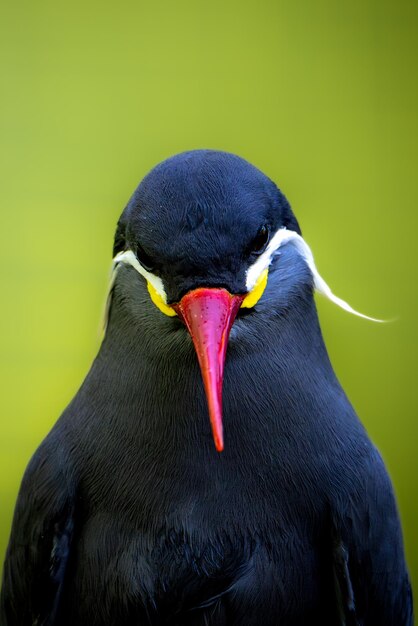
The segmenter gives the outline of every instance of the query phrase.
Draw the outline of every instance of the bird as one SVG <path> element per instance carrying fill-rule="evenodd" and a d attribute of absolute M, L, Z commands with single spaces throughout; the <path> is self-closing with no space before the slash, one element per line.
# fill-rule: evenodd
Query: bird
<path fill-rule="evenodd" d="M 353 313 L 348 304 L 335 296 L 321 277 L 288 200 L 272 180 L 245 159 L 227 152 L 201 149 L 180 153 L 156 165 L 141 181 L 117 223 L 104 335 L 98 354 L 78 392 L 33 455 L 24 475 L 17 500 L 4 566 L 0 606 L 1 626 L 259 626 L 411 626 L 413 618 L 411 587 L 404 552 L 401 526 L 392 484 L 382 460 L 337 379 L 324 344 L 314 298 L 315 289 Z"/>

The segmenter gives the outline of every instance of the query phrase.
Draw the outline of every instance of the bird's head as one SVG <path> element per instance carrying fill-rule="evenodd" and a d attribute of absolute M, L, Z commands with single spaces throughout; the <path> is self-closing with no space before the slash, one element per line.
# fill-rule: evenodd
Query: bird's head
<path fill-rule="evenodd" d="M 270 273 L 277 272 L 279 248 L 285 243 L 293 243 L 311 271 L 310 280 L 329 297 L 340 304 L 316 271 L 311 252 L 301 236 L 299 225 L 285 197 L 273 182 L 256 168 L 238 156 L 218 151 L 200 150 L 177 155 L 156 166 L 139 185 L 119 220 L 114 245 L 114 278 L 121 263 L 133 266 L 139 274 L 138 279 L 146 281 L 150 298 L 162 316 L 180 318 L 189 331 L 195 347 L 202 374 L 216 449 L 223 450 L 222 407 L 222 388 L 224 364 L 229 333 L 239 311 L 257 310 L 257 304 L 268 286 Z"/>

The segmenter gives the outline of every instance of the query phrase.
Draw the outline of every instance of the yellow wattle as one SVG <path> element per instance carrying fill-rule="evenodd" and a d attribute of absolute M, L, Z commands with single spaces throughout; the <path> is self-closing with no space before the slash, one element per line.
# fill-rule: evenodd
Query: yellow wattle
<path fill-rule="evenodd" d="M 267 284 L 268 274 L 268 269 L 265 269 L 260 275 L 254 287 L 248 294 L 243 301 L 240 308 L 251 308 L 255 306 L 255 305 L 261 297 L 264 291 Z"/>
<path fill-rule="evenodd" d="M 261 297 L 267 284 L 268 276 L 268 271 L 266 268 L 260 275 L 254 287 L 247 295 L 241 304 L 241 308 L 253 308 L 255 305 Z M 147 281 L 147 286 L 150 297 L 152 301 L 159 310 L 166 315 L 172 317 L 177 315 L 174 309 L 170 306 L 166 304 L 161 296 L 150 282 Z"/>
<path fill-rule="evenodd" d="M 177 315 L 173 308 L 166 304 L 163 299 L 151 283 L 147 280 L 147 286 L 150 297 L 152 301 L 159 310 L 163 313 L 168 316 L 175 316 Z"/>

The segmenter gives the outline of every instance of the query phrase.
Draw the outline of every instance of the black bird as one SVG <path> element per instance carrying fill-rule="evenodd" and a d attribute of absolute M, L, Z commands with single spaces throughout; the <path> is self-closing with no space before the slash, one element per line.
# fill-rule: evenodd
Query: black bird
<path fill-rule="evenodd" d="M 155 167 L 139 185 L 118 222 L 114 250 L 115 262 L 106 333 L 98 355 L 82 387 L 35 454 L 26 471 L 19 494 L 4 570 L 0 615 L 1 626 L 126 626 L 155 625 L 278 626 L 317 625 L 407 626 L 412 624 L 412 602 L 399 521 L 391 485 L 382 461 L 336 379 L 323 342 L 313 297 L 314 285 L 331 295 L 317 271 L 288 202 L 273 182 L 243 159 L 227 153 L 203 150 L 180 154 Z"/>

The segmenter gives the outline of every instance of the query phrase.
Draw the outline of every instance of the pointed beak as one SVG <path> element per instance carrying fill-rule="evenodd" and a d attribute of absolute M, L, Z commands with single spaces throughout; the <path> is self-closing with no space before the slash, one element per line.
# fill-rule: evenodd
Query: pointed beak
<path fill-rule="evenodd" d="M 216 449 L 220 452 L 224 449 L 223 436 L 222 409 L 222 392 L 224 365 L 229 333 L 238 311 L 245 297 L 244 295 L 232 295 L 224 289 L 212 288 L 199 288 L 187 293 L 180 302 L 172 306 L 185 324 L 192 338 L 200 366 L 208 404 L 209 415 Z"/>

